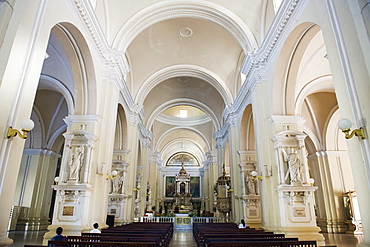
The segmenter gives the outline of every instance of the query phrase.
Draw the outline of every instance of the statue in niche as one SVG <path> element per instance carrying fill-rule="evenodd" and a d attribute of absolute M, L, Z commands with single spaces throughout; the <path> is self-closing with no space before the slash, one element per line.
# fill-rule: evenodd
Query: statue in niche
<path fill-rule="evenodd" d="M 84 152 L 84 148 L 81 146 L 77 146 L 74 152 L 74 154 L 73 152 L 69 158 L 68 163 L 68 164 L 70 168 L 69 176 L 69 180 L 74 181 L 78 181 L 79 179 L 79 175 L 81 167 L 83 162 Z"/>
<path fill-rule="evenodd" d="M 112 193 L 115 194 L 119 194 L 120 189 L 121 190 L 123 182 L 123 178 L 120 174 L 119 172 L 113 180 L 112 178 Z"/>
<path fill-rule="evenodd" d="M 255 181 L 254 183 L 253 179 L 247 177 L 247 190 L 248 194 L 256 194 L 255 185 Z"/>
<path fill-rule="evenodd" d="M 284 149 L 282 149 L 282 151 L 284 155 L 284 160 L 287 161 L 288 165 L 288 171 L 285 177 L 285 181 L 287 178 L 289 174 L 290 176 L 291 183 L 302 182 L 301 177 L 301 167 L 302 165 L 299 158 L 298 152 L 299 151 L 293 148 L 290 148 L 289 152 L 288 152 Z"/>

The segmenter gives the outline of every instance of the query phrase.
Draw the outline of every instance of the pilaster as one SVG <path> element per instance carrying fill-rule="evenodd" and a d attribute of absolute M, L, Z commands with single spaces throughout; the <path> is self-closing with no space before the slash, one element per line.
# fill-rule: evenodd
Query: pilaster
<path fill-rule="evenodd" d="M 92 132 L 95 128 L 100 118 L 96 116 L 88 115 L 74 115 L 64 119 L 68 126 L 68 131 L 64 134 L 65 140 L 65 144 L 61 166 L 59 184 L 52 186 L 56 193 L 55 205 L 52 224 L 48 228 L 49 232 L 44 235 L 44 243 L 54 235 L 56 227 L 63 226 L 65 235 L 79 235 L 84 230 L 90 228 L 90 219 L 93 209 L 91 201 L 94 200 L 93 193 L 93 189 L 91 182 L 92 167 L 93 165 L 92 160 L 93 152 L 97 138 Z"/>
<path fill-rule="evenodd" d="M 50 223 L 49 213 L 52 190 L 51 186 L 54 182 L 54 176 L 59 156 L 61 155 L 49 150 L 45 150 L 25 149 L 23 157 L 26 160 L 25 164 L 25 174 L 20 174 L 23 176 L 27 173 L 27 180 L 31 180 L 35 182 L 27 184 L 34 185 L 32 189 L 33 193 L 30 202 L 25 202 L 23 197 L 26 189 L 26 183 L 22 186 L 20 195 L 22 203 L 26 203 L 30 205 L 27 217 L 18 219 L 17 230 L 46 230 Z M 33 174 L 31 174 L 26 170 L 31 169 L 32 162 L 37 166 L 37 171 Z"/>

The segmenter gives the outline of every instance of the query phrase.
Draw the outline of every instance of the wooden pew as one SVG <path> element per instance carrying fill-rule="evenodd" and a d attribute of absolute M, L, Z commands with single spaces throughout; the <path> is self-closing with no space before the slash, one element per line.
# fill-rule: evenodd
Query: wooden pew
<path fill-rule="evenodd" d="M 221 238 L 207 238 L 203 246 L 206 247 L 211 247 L 215 244 L 224 243 L 231 243 L 229 242 L 241 244 L 256 243 L 270 243 L 277 244 L 288 242 L 299 242 L 298 238 L 239 238 L 235 239 Z"/>
<path fill-rule="evenodd" d="M 48 241 L 48 245 L 50 246 L 67 247 L 115 247 L 126 246 L 145 247 L 157 247 L 156 243 L 154 242 L 101 242 L 81 241 Z"/>
<path fill-rule="evenodd" d="M 316 242 L 317 241 L 294 241 L 292 242 L 218 242 L 212 243 L 211 247 L 317 247 Z"/>

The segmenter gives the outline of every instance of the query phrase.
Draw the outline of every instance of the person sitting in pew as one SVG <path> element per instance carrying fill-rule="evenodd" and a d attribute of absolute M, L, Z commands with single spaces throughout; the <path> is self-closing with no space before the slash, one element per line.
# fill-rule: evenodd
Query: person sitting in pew
<path fill-rule="evenodd" d="M 94 229 L 91 230 L 90 233 L 101 233 L 101 231 L 97 228 L 99 228 L 99 224 L 98 223 L 94 223 L 93 225 Z"/>
<path fill-rule="evenodd" d="M 58 227 L 57 229 L 56 227 L 56 232 L 57 236 L 56 234 L 55 236 L 51 238 L 51 241 L 67 241 L 67 237 L 62 235 L 63 231 L 63 228 L 62 227 Z"/>
<path fill-rule="evenodd" d="M 238 226 L 238 228 L 246 228 L 246 225 L 244 219 L 241 219 L 241 222 Z"/>

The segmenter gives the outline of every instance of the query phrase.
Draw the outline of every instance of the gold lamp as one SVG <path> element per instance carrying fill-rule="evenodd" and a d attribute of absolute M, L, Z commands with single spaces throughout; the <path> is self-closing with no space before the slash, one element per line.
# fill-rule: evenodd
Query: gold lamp
<path fill-rule="evenodd" d="M 258 176 L 258 175 L 257 171 L 252 171 L 251 174 L 252 175 L 254 180 L 260 179 L 261 180 L 262 180 L 262 176 Z"/>
<path fill-rule="evenodd" d="M 358 129 L 353 130 L 350 134 L 352 123 L 349 119 L 343 118 L 338 122 L 338 127 L 343 131 L 341 132 L 345 133 L 345 138 L 348 139 L 352 138 L 355 135 L 362 139 L 365 139 L 365 132 L 363 127 L 361 127 Z"/>
<path fill-rule="evenodd" d="M 22 121 L 21 125 L 23 133 L 23 135 L 19 130 L 15 129 L 14 129 L 10 126 L 8 127 L 7 138 L 9 139 L 18 135 L 20 138 L 25 139 L 27 138 L 27 134 L 34 128 L 34 122 L 30 119 L 26 119 Z"/>

